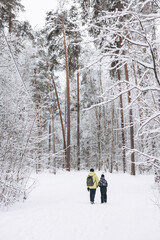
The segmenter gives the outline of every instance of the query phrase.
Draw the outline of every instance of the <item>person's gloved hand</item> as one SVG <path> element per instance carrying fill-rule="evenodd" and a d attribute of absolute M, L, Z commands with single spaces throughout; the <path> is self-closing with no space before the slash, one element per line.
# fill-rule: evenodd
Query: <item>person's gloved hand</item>
<path fill-rule="evenodd" d="M 88 191 L 91 189 L 87 188 Z"/>

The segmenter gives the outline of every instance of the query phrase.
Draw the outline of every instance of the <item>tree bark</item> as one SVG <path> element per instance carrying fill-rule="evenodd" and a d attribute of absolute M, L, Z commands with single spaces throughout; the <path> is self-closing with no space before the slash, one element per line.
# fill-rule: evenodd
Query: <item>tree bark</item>
<path fill-rule="evenodd" d="M 126 146 L 125 141 L 126 143 L 125 139 L 124 126 L 124 119 L 123 106 L 123 102 L 122 95 L 120 95 L 120 107 L 121 123 L 121 127 L 122 143 L 122 147 L 123 147 L 122 151 L 122 155 L 123 169 L 124 174 L 126 171 L 126 155 L 125 144 Z M 120 81 L 121 80 L 120 71 L 118 68 L 117 72 L 118 76 L 118 80 Z M 119 82 L 119 92 L 121 92 L 121 85 Z"/>
<path fill-rule="evenodd" d="M 53 101 L 52 116 L 52 137 L 53 151 L 53 173 L 56 174 L 56 164 L 55 149 L 55 128 L 54 121 L 55 107 L 55 103 L 54 94 L 53 96 Z"/>
<path fill-rule="evenodd" d="M 107 148 L 108 144 L 107 137 L 107 121 L 106 106 L 108 105 L 103 104 L 102 107 L 103 123 L 103 128 L 104 130 L 102 131 L 104 139 L 103 140 L 104 144 L 103 142 L 103 148 L 105 155 L 105 161 L 103 158 L 103 163 L 102 162 L 101 160 L 101 162 L 102 164 L 104 164 L 105 171 L 106 171 L 108 167 L 107 156 L 107 149 L 109 153 L 109 150 Z M 103 91 L 102 78 L 101 71 L 102 73 L 101 62 L 100 65 L 100 93 L 102 97 L 104 92 Z M 101 98 L 101 101 L 105 101 L 104 98 Z M 102 150 L 102 147 L 101 148 Z"/>
<path fill-rule="evenodd" d="M 111 148 L 110 163 L 110 173 L 114 172 L 113 171 L 113 161 L 114 147 L 114 134 L 113 130 L 114 124 L 114 103 L 113 101 L 112 112 L 112 129 L 111 127 L 112 131 L 112 135 L 111 144 Z"/>
<path fill-rule="evenodd" d="M 130 130 L 130 141 L 131 149 L 134 149 L 134 132 L 133 119 L 133 115 L 132 108 L 130 105 L 129 114 Z M 131 175 L 135 175 L 135 154 L 133 151 L 131 154 Z M 129 83 L 129 77 L 127 64 L 124 65 L 125 74 L 125 78 L 128 83 Z M 129 90 L 128 92 L 128 102 L 129 106 L 131 102 L 131 94 Z M 128 85 L 127 83 L 127 87 L 129 87 Z"/>
<path fill-rule="evenodd" d="M 98 148 L 97 155 L 98 155 L 96 163 L 96 169 L 97 167 L 99 171 L 100 170 L 101 162 L 101 140 L 100 136 L 101 122 L 100 123 L 101 115 L 101 110 L 97 108 L 99 107 L 98 106 L 95 106 L 94 110 L 95 109 L 96 122 L 96 126 L 97 142 Z M 91 77 L 90 79 L 91 87 L 94 98 L 94 102 L 96 103 L 96 100 L 94 87 L 92 81 Z M 99 112 L 97 111 L 99 110 Z"/>
<path fill-rule="evenodd" d="M 37 70 L 35 67 L 34 72 L 34 77 L 35 87 L 36 103 L 36 117 L 37 121 L 38 133 L 38 163 L 36 165 L 36 173 L 38 173 L 39 172 L 41 168 L 41 163 L 40 165 L 41 159 L 41 148 L 40 144 L 41 138 L 41 119 L 40 110 L 39 97 L 38 93 L 37 78 Z"/>
<path fill-rule="evenodd" d="M 60 105 L 59 100 L 58 94 L 56 86 L 53 75 L 52 73 L 51 76 L 52 81 L 55 91 L 57 101 L 59 112 L 60 119 L 61 123 L 62 132 L 63 142 L 63 146 L 65 157 L 66 160 L 66 146 L 65 133 L 63 121 L 62 116 Z"/>
<path fill-rule="evenodd" d="M 66 38 L 65 30 L 64 25 L 64 21 L 62 17 L 62 28 L 64 44 L 65 59 L 66 71 L 66 84 L 67 100 L 67 141 L 66 158 L 67 158 L 66 169 L 68 171 L 70 171 L 70 89 L 69 72 L 68 55 L 67 51 Z"/>
<path fill-rule="evenodd" d="M 79 59 L 77 55 L 77 169 L 80 170 L 80 109 L 79 94 Z"/>
<path fill-rule="evenodd" d="M 49 94 L 48 104 L 49 118 L 49 154 L 48 163 L 48 167 L 50 167 L 50 163 L 51 159 L 50 154 L 51 156 L 51 104 L 50 89 L 50 85 L 48 81 L 48 96 Z"/>
<path fill-rule="evenodd" d="M 130 129 L 130 143 L 131 149 L 134 149 L 134 132 L 133 119 L 133 115 L 132 106 L 130 106 L 129 111 L 129 115 Z M 135 171 L 135 154 L 133 151 L 131 154 L 131 175 L 135 175 L 136 174 Z M 128 82 L 127 87 L 128 89 L 129 87 L 129 77 L 127 64 L 124 65 L 125 77 L 126 81 Z M 130 105 L 131 103 L 131 93 L 132 92 L 128 91 L 128 104 Z M 130 40 L 130 37 L 128 31 L 129 30 L 126 30 L 127 36 Z M 122 44 L 122 39 L 120 36 L 120 44 Z M 125 55 L 125 51 L 123 50 L 122 54 Z"/>

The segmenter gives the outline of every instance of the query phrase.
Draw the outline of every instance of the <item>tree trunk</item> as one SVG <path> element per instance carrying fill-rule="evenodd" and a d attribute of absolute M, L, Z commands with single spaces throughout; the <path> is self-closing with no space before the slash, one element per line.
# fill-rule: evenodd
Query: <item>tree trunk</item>
<path fill-rule="evenodd" d="M 133 117 L 132 106 L 130 106 L 129 110 L 129 114 L 130 130 L 130 143 L 131 149 L 134 149 L 134 134 Z M 133 151 L 131 154 L 131 175 L 135 175 L 135 154 Z M 127 64 L 124 65 L 125 77 L 126 81 L 128 82 L 127 87 L 128 89 L 129 87 L 129 77 Z M 131 102 L 131 93 L 132 92 L 128 91 L 128 102 L 129 106 Z M 126 30 L 127 36 L 130 40 L 131 39 L 129 35 L 128 30 Z M 122 37 L 120 37 L 120 44 L 122 44 Z M 123 49 L 122 54 L 125 55 L 125 51 Z"/>
<path fill-rule="evenodd" d="M 11 5 L 9 5 L 8 13 L 9 15 L 9 24 L 8 22 L 9 27 L 8 28 L 10 34 L 12 30 L 12 14 Z"/>
<path fill-rule="evenodd" d="M 95 109 L 96 122 L 96 126 L 97 140 L 98 149 L 97 154 L 98 155 L 96 163 L 96 169 L 97 167 L 99 171 L 100 170 L 101 160 L 101 141 L 100 137 L 101 121 L 100 123 L 101 115 L 101 110 L 100 108 L 98 113 L 98 106 L 95 106 L 94 110 Z M 90 79 L 91 87 L 94 98 L 94 103 L 96 103 L 96 100 L 94 87 L 92 81 L 91 77 Z"/>
<path fill-rule="evenodd" d="M 77 55 L 77 169 L 80 170 L 80 109 L 79 94 L 79 59 Z"/>
<path fill-rule="evenodd" d="M 98 164 L 98 170 L 100 171 L 102 166 L 101 153 L 101 106 L 98 107 L 99 112 L 98 117 L 99 115 L 98 120 L 98 161 L 99 159 Z M 99 104 L 101 100 L 99 98 Z"/>
<path fill-rule="evenodd" d="M 133 119 L 133 115 L 132 108 L 130 105 L 129 114 L 130 130 L 130 141 L 131 149 L 134 149 L 134 132 Z M 131 154 L 131 175 L 135 175 L 135 154 L 133 151 Z M 125 74 L 125 78 L 128 83 L 129 83 L 129 77 L 127 64 L 124 65 Z M 128 102 L 129 106 L 131 102 L 131 94 L 129 90 L 128 92 Z M 129 87 L 128 85 L 127 83 L 127 87 Z"/>
<path fill-rule="evenodd" d="M 53 96 L 53 101 L 52 116 L 52 137 L 53 151 L 53 173 L 56 174 L 56 164 L 55 149 L 55 132 L 54 119 L 55 107 L 55 103 L 54 94 Z"/>
<path fill-rule="evenodd" d="M 68 55 L 67 51 L 66 38 L 65 30 L 64 25 L 64 21 L 62 17 L 62 28 L 64 44 L 65 59 L 66 71 L 66 86 L 67 92 L 66 90 L 67 94 L 67 147 L 66 152 L 67 150 L 66 157 L 67 158 L 66 169 L 68 171 L 70 171 L 70 89 L 69 72 Z"/>
<path fill-rule="evenodd" d="M 34 75 L 35 87 L 36 105 L 36 117 L 37 121 L 38 133 L 38 163 L 36 165 L 36 173 L 40 172 L 41 164 L 40 165 L 41 159 L 41 148 L 40 144 L 41 138 L 41 125 L 40 112 L 39 97 L 38 93 L 37 78 L 37 70 L 35 67 L 34 71 Z"/>
<path fill-rule="evenodd" d="M 48 163 L 48 167 L 50 167 L 50 163 L 51 159 L 50 154 L 51 156 L 51 104 L 50 89 L 50 85 L 48 81 L 48 93 L 49 97 L 48 102 L 49 100 L 48 104 L 49 118 L 49 154 Z"/>
<path fill-rule="evenodd" d="M 62 132 L 63 142 L 63 146 L 65 158 L 66 160 L 66 146 L 65 133 L 63 121 L 62 116 L 60 105 L 59 100 L 58 94 L 55 82 L 54 83 L 54 78 L 52 73 L 51 75 L 52 81 L 55 91 L 57 101 L 59 112 L 60 119 L 61 123 Z"/>
<path fill-rule="evenodd" d="M 122 148 L 123 146 L 122 153 L 123 169 L 124 174 L 126 171 L 126 155 L 125 144 L 126 146 L 125 142 L 125 138 L 124 127 L 124 119 L 123 106 L 123 102 L 122 95 L 120 95 L 120 108 L 121 122 L 121 126 L 122 142 Z M 119 82 L 121 80 L 120 71 L 118 68 L 117 72 L 118 76 L 118 77 Z M 121 91 L 121 84 L 119 84 L 119 91 L 121 94 L 122 89 Z"/>
<path fill-rule="evenodd" d="M 107 157 L 107 153 L 109 152 L 107 148 L 108 144 L 107 137 L 107 121 L 106 106 L 108 105 L 103 104 L 102 107 L 103 123 L 103 128 L 104 130 L 102 131 L 103 137 L 103 148 L 105 159 L 103 159 L 103 164 L 101 160 L 101 162 L 104 166 L 106 172 L 108 167 Z M 100 95 L 103 96 L 103 92 L 104 93 L 103 91 L 102 78 L 101 71 L 102 73 L 101 62 L 100 64 Z M 102 96 L 101 101 L 105 102 L 103 101 L 105 101 L 103 97 Z M 101 148 L 102 150 L 102 147 Z"/>
<path fill-rule="evenodd" d="M 111 127 L 112 131 L 111 148 L 110 161 L 110 173 L 114 172 L 113 171 L 113 162 L 114 148 L 114 134 L 113 130 L 114 124 L 114 103 L 113 101 L 112 110 L 112 129 Z"/>

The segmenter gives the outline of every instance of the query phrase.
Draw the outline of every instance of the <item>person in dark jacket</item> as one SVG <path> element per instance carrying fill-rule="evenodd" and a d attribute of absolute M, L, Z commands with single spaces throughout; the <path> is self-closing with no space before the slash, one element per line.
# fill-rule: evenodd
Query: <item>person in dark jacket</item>
<path fill-rule="evenodd" d="M 101 203 L 107 203 L 107 190 L 108 184 L 105 178 L 104 174 L 102 174 L 100 179 L 99 184 L 101 195 Z"/>

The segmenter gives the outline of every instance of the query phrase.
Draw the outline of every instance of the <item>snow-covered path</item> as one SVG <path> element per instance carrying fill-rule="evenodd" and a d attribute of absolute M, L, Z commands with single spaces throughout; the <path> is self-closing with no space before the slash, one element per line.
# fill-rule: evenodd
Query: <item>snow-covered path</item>
<path fill-rule="evenodd" d="M 85 184 L 87 172 L 74 172 L 68 173 L 59 173 L 55 176 L 51 174 L 43 174 L 38 176 L 37 186 L 24 204 L 18 204 L 7 211 L 0 211 L 0 240 L 87 240 L 97 240 L 101 239 L 116 240 L 160 240 L 160 210 L 153 204 L 152 199 L 154 198 L 152 190 L 153 180 L 153 176 L 138 176 L 134 177 L 129 175 L 117 174 L 107 174 L 107 179 L 109 184 L 108 193 L 108 204 L 100 204 L 100 194 L 98 188 L 94 205 L 90 205 L 89 200 L 89 194 L 86 188 Z M 99 178 L 101 173 L 97 173 Z"/>

